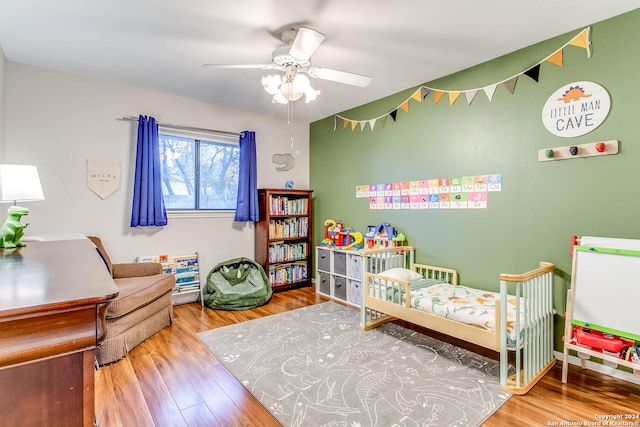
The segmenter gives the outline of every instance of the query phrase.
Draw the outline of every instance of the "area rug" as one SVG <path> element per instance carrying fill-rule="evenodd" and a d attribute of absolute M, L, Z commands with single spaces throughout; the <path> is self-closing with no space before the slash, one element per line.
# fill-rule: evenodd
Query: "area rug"
<path fill-rule="evenodd" d="M 365 333 L 359 329 L 359 312 L 332 302 L 326 302 L 298 309 L 203 332 L 197 335 L 216 357 L 284 426 L 340 427 L 391 426 L 478 426 L 505 402 L 511 395 L 500 390 L 498 362 L 391 323 Z"/>

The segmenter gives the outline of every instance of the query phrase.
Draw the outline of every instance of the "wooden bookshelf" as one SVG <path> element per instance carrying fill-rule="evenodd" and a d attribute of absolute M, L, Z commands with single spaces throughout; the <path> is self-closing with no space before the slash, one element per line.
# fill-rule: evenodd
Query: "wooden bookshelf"
<path fill-rule="evenodd" d="M 258 190 L 258 196 L 260 216 L 255 228 L 255 259 L 265 270 L 274 291 L 311 286 L 311 259 L 313 251 L 312 240 L 312 190 L 291 190 L 266 188 Z"/>

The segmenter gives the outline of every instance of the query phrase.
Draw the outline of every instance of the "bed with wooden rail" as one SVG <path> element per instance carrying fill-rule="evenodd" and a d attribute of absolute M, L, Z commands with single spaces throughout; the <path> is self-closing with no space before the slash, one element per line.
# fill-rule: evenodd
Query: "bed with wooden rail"
<path fill-rule="evenodd" d="M 363 294 L 361 310 L 361 329 L 367 330 L 389 321 L 399 319 L 499 352 L 501 365 L 501 386 L 503 390 L 515 394 L 526 394 L 544 374 L 555 365 L 553 334 L 553 314 L 552 290 L 554 265 L 543 261 L 537 269 L 520 274 L 500 274 L 500 292 L 490 292 L 459 285 L 457 270 L 415 263 L 413 247 L 402 246 L 361 252 L 363 263 Z"/>

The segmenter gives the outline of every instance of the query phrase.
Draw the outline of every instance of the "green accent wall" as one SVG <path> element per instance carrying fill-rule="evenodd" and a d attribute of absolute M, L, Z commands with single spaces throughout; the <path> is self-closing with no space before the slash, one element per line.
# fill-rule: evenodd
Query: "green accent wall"
<path fill-rule="evenodd" d="M 399 109 L 395 123 L 389 116 L 384 127 L 377 125 L 373 131 L 367 126 L 364 130 L 339 127 L 334 130 L 334 115 L 310 125 L 310 188 L 314 190 L 314 239 L 316 244 L 322 240 L 324 219 L 342 220 L 345 225 L 363 233 L 367 226 L 388 222 L 407 236 L 408 243 L 416 248 L 416 262 L 452 267 L 459 271 L 461 283 L 490 290 L 499 290 L 499 273 L 521 273 L 537 267 L 541 260 L 557 264 L 554 303 L 557 311 L 556 348 L 563 333 L 561 315 L 564 311 L 571 270 L 570 237 L 587 235 L 640 239 L 640 82 L 640 13 L 639 9 L 591 26 L 591 59 L 583 48 L 568 46 L 564 49 L 564 67 L 542 63 L 538 83 L 524 75 L 519 76 L 513 95 L 501 84 L 490 102 L 481 90 L 469 106 L 463 93 L 451 107 L 446 94 L 436 106 L 430 93 L 421 104 L 411 99 L 409 113 Z M 502 173 L 502 192 L 488 193 L 488 208 L 484 210 L 369 210 L 368 199 L 355 197 L 356 185 Z M 563 85 L 576 81 L 592 81 L 606 88 L 611 98 L 611 111 L 603 124 L 591 133 L 576 138 L 562 138 L 549 133 L 541 122 L 542 107 L 549 96 Z M 519 73 L 545 58 L 580 32 L 582 28 L 431 82 L 424 85 L 445 90 L 463 90 L 487 86 Z M 620 140 L 620 152 L 616 155 L 543 162 L 537 160 L 539 149 L 603 141 Z M 378 117 L 396 108 L 414 92 L 414 87 L 405 91 L 339 114 L 354 120 L 366 120 Z M 425 65 L 438 58 L 424 58 Z"/>

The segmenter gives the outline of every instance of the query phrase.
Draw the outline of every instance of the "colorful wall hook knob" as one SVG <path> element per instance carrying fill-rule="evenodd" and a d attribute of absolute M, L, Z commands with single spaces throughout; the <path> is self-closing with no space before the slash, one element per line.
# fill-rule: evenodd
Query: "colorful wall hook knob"
<path fill-rule="evenodd" d="M 597 152 L 601 153 L 605 151 L 605 143 L 603 142 L 597 142 L 595 146 Z"/>
<path fill-rule="evenodd" d="M 547 149 L 545 153 L 546 157 L 549 158 L 553 158 L 554 156 L 554 150 L 552 149 Z"/>
<path fill-rule="evenodd" d="M 569 149 L 571 155 L 574 156 L 578 154 L 578 147 L 576 146 L 571 146 Z"/>

